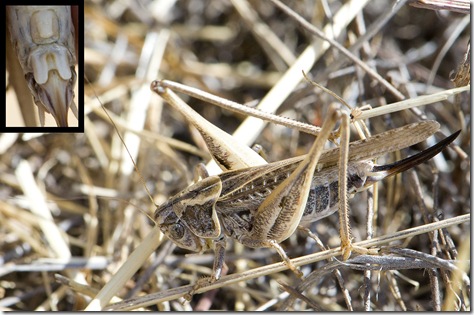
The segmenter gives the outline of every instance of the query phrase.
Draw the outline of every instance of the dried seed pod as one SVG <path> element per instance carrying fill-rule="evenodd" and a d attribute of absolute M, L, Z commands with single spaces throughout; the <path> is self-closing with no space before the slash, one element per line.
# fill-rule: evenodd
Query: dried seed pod
<path fill-rule="evenodd" d="M 76 81 L 75 65 L 74 28 L 72 23 L 70 6 L 7 6 L 7 19 L 12 42 L 35 102 L 39 109 L 41 125 L 44 125 L 44 112 L 51 113 L 55 119 L 58 126 L 67 127 L 67 115 L 69 106 L 77 118 L 77 110 L 74 100 L 74 88 Z"/>

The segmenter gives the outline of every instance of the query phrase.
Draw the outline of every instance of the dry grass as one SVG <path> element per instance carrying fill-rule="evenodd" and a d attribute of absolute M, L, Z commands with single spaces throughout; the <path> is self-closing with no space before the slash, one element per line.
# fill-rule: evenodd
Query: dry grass
<path fill-rule="evenodd" d="M 374 1 L 361 8 L 339 13 L 342 3 L 330 0 L 325 10 L 321 1 L 293 1 L 289 6 L 318 29 L 338 34 L 336 42 L 350 50 L 352 58 L 299 26 L 270 1 L 178 1 L 168 8 L 165 1 L 95 1 L 86 1 L 85 74 L 92 83 L 86 85 L 86 134 L 0 135 L 0 197 L 0 310 L 84 310 L 94 297 L 113 296 L 111 309 L 190 310 L 411 310 L 470 310 L 470 222 L 470 94 L 465 92 L 425 106 L 378 116 L 365 120 L 372 134 L 424 119 L 438 120 L 442 129 L 427 142 L 380 160 L 379 164 L 413 154 L 461 128 L 462 132 L 451 148 L 416 169 L 383 181 L 376 187 L 375 204 L 371 193 L 360 193 L 350 201 L 352 233 L 361 246 L 385 246 L 377 256 L 355 256 L 349 262 L 340 262 L 337 214 L 312 224 L 310 229 L 329 250 L 324 250 L 302 231 L 281 244 L 306 275 L 302 282 L 283 266 L 279 255 L 271 249 L 249 249 L 229 239 L 226 255 L 228 276 L 194 296 L 192 302 L 181 305 L 181 298 L 199 278 L 211 272 L 213 253 L 191 255 L 160 236 L 146 215 L 152 216 L 154 208 L 121 142 L 98 102 L 100 98 L 120 130 L 157 205 L 192 183 L 193 166 L 210 158 L 199 137 L 183 118 L 148 89 L 152 79 L 170 79 L 242 103 L 263 99 L 278 108 L 278 114 L 320 126 L 328 106 L 336 100 L 302 79 L 302 69 L 315 81 L 343 97 L 352 107 L 369 104 L 374 108 L 419 96 L 446 91 L 456 86 L 448 78 L 463 60 L 469 37 L 469 16 L 456 13 L 418 9 L 402 3 L 394 12 L 387 2 Z M 315 137 L 269 123 L 248 142 L 261 144 L 270 162 L 307 153 Z M 184 99 L 209 121 L 232 134 L 245 117 L 190 98 Z M 246 128 L 240 136 L 248 136 L 254 128 Z M 381 19 L 393 12 L 392 19 Z M 354 129 L 351 140 L 358 138 Z M 315 48 L 307 48 L 313 40 Z"/>

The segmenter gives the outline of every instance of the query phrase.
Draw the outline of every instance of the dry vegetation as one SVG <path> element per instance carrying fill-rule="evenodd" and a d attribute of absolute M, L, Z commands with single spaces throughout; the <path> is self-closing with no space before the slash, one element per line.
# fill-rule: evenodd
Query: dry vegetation
<path fill-rule="evenodd" d="M 460 13 L 415 8 L 406 3 L 392 7 L 393 1 L 371 1 L 362 9 L 353 9 L 340 16 L 341 1 L 286 1 L 290 7 L 318 29 L 337 33 L 336 41 L 350 51 L 373 71 L 369 74 L 337 48 L 331 47 L 302 27 L 270 1 L 223 0 L 211 1 L 85 1 L 85 74 L 92 84 L 86 83 L 85 134 L 0 135 L 0 310 L 83 310 L 103 286 L 114 280 L 119 268 L 150 234 L 154 208 L 113 127 L 99 105 L 98 98 L 112 115 L 136 161 L 156 204 L 161 203 L 191 183 L 194 165 L 209 161 L 209 155 L 199 138 L 182 117 L 149 90 L 150 81 L 157 78 L 177 81 L 241 103 L 259 101 L 272 89 L 311 42 L 324 49 L 315 61 L 306 60 L 304 66 L 312 79 L 339 95 L 354 107 L 368 104 L 375 107 L 442 91 L 455 87 L 449 76 L 463 62 L 470 37 L 469 15 Z M 144 303 L 149 310 L 376 310 L 419 311 L 448 309 L 470 311 L 470 224 L 466 218 L 470 211 L 470 164 L 468 155 L 470 151 L 470 92 L 465 92 L 441 102 L 372 118 L 366 121 L 373 134 L 424 119 L 438 120 L 442 128 L 431 140 L 379 161 L 386 162 L 417 152 L 457 130 L 463 129 L 454 145 L 429 162 L 378 185 L 378 201 L 374 215 L 371 194 L 363 192 L 350 201 L 352 229 L 355 241 L 389 235 L 412 228 L 419 232 L 430 223 L 450 219 L 458 220 L 436 230 L 429 229 L 418 235 L 385 244 L 376 261 L 366 264 L 367 255 L 348 263 L 333 254 L 306 262 L 302 270 L 307 277 L 302 282 L 289 270 L 256 273 L 254 269 L 282 262 L 275 250 L 246 248 L 233 241 L 228 242 L 226 257 L 229 278 L 224 277 L 218 289 L 195 295 L 190 303 L 181 304 L 180 298 L 197 279 L 211 272 L 213 257 L 211 252 L 195 255 L 176 247 L 165 238 L 134 275 L 125 278 L 125 284 L 116 286 L 112 303 L 154 293 L 160 298 Z M 282 102 L 278 114 L 319 126 L 334 98 L 302 80 L 301 68 L 296 71 L 299 83 Z M 274 161 L 306 153 L 315 137 L 269 123 L 254 142 L 263 145 L 267 160 Z M 232 133 L 245 117 L 187 97 L 187 102 L 212 123 Z M 339 247 L 338 218 L 336 214 L 313 224 L 310 228 L 327 248 Z M 323 251 L 311 237 L 299 232 L 282 244 L 291 259 Z M 388 81 L 392 90 L 375 78 L 374 73 Z M 367 226 L 367 209 L 375 216 Z M 234 277 L 249 270 L 253 270 L 246 278 Z M 135 138 L 129 129 L 140 129 Z M 128 129 L 123 127 L 129 119 L 133 122 Z M 358 138 L 354 130 L 351 140 Z"/>

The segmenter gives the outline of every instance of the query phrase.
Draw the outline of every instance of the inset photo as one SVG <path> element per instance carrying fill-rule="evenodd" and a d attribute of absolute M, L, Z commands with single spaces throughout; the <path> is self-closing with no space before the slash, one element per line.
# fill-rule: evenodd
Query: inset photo
<path fill-rule="evenodd" d="M 80 100 L 83 94 L 83 88 L 78 87 L 78 75 L 82 73 L 83 53 L 79 53 L 79 43 L 83 43 L 83 8 L 78 5 L 51 6 L 47 5 L 34 6 L 24 5 L 5 5 L 4 10 L 6 22 L 5 32 L 6 38 L 6 77 L 5 120 L 1 127 L 3 132 L 83 132 L 83 107 Z"/>

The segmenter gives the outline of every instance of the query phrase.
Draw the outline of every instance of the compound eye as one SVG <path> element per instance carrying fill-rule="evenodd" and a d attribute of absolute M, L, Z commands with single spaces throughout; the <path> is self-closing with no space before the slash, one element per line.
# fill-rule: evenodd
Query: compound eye
<path fill-rule="evenodd" d="M 178 240 L 182 238 L 183 237 L 185 233 L 185 229 L 181 223 L 177 223 L 173 225 L 170 230 L 170 236 L 174 239 Z"/>

